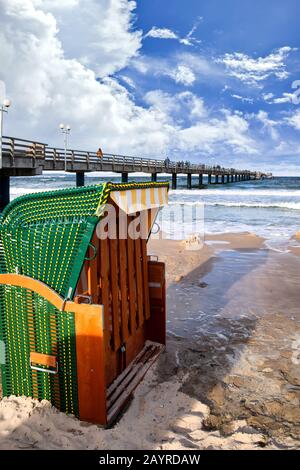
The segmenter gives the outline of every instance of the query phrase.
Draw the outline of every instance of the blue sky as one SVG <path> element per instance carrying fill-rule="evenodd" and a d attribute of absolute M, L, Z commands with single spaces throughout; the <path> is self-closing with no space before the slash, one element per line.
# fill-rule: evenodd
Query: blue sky
<path fill-rule="evenodd" d="M 248 114 L 258 114 L 262 111 L 268 114 L 263 138 L 269 142 L 269 157 L 257 156 L 257 162 L 261 157 L 277 167 L 280 156 L 272 156 L 274 141 L 280 140 L 280 135 L 295 146 L 281 156 L 286 163 L 298 166 L 300 154 L 299 137 L 300 126 L 292 127 L 281 123 L 299 108 L 299 104 L 287 100 L 281 103 L 276 101 L 284 100 L 284 93 L 293 93 L 292 83 L 300 77 L 299 44 L 299 31 L 300 3 L 295 0 L 282 1 L 278 0 L 243 1 L 233 0 L 209 0 L 200 2 L 195 0 L 164 2 L 157 0 L 142 0 L 138 2 L 136 27 L 148 32 L 155 26 L 162 29 L 168 29 L 183 39 L 194 26 L 192 45 L 187 46 L 174 39 L 161 39 L 154 37 L 145 37 L 141 53 L 147 60 L 155 59 L 159 61 L 166 61 L 174 65 L 180 56 L 188 55 L 201 58 L 212 68 L 216 65 L 214 60 L 228 54 L 242 53 L 255 60 L 260 57 L 264 58 L 284 47 L 295 49 L 288 53 L 283 60 L 286 77 L 282 78 L 273 74 L 271 66 L 266 79 L 249 81 L 232 76 L 229 68 L 224 70 L 222 62 L 218 64 L 216 73 L 195 72 L 195 81 L 190 84 L 177 83 L 169 77 L 155 72 L 146 76 L 129 67 L 126 71 L 137 87 L 136 96 L 142 103 L 145 92 L 158 88 L 168 93 L 179 93 L 185 89 L 204 99 L 207 106 L 217 115 L 222 107 Z M 253 134 L 258 133 L 257 139 L 261 139 L 261 120 L 252 119 Z M 279 135 L 272 139 L 272 132 Z M 299 151 L 294 153 L 294 147 Z"/>
<path fill-rule="evenodd" d="M 300 2 L 295 0 L 242 0 L 174 0 L 170 1 L 156 0 L 66 0 L 62 3 L 57 0 L 0 0 L 0 25 L 2 29 L 0 48 L 2 94 L 9 95 L 15 104 L 10 113 L 6 133 L 39 139 L 54 145 L 61 142 L 56 123 L 67 120 L 72 126 L 71 144 L 77 147 L 92 149 L 100 144 L 107 151 L 185 159 L 193 161 L 218 162 L 222 165 L 270 170 L 278 174 L 300 174 L 300 89 L 299 32 Z"/>

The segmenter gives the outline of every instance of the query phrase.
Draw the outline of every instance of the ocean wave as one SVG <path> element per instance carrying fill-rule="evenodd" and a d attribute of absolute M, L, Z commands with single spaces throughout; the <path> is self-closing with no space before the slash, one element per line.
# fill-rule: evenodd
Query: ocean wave
<path fill-rule="evenodd" d="M 197 195 L 204 196 L 210 195 L 211 196 L 217 195 L 228 196 L 228 195 L 233 196 L 269 196 L 300 197 L 300 190 L 281 189 L 279 190 L 275 189 L 271 190 L 267 189 L 238 189 L 212 189 L 198 189 L 188 190 L 186 189 L 170 190 L 170 195 L 186 195 L 193 196 Z"/>
<path fill-rule="evenodd" d="M 205 203 L 205 205 L 215 206 L 236 207 L 258 208 L 278 208 L 283 209 L 300 210 L 300 202 L 274 202 L 276 201 L 269 203 L 251 202 L 253 203 L 236 202 L 238 203 L 230 202 L 213 202 Z"/>
<path fill-rule="evenodd" d="M 211 202 L 201 201 L 197 202 L 183 201 L 171 201 L 168 205 L 174 205 L 203 206 L 214 206 L 233 207 L 240 208 L 238 207 L 253 208 L 275 208 L 295 210 L 300 210 L 300 202 L 274 202 L 268 203 L 254 202 L 250 203 L 244 202 L 229 202 L 221 201 Z"/>
<path fill-rule="evenodd" d="M 23 188 L 11 188 L 11 195 L 14 196 L 24 195 L 27 194 L 41 192 L 45 191 L 45 187 L 37 188 L 27 188 L 21 187 Z M 52 188 L 51 189 L 52 191 Z"/>

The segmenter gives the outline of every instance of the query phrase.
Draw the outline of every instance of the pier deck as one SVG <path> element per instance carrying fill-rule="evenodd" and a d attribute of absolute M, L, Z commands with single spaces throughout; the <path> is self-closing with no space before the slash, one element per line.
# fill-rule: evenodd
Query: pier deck
<path fill-rule="evenodd" d="M 199 187 L 203 186 L 203 176 L 207 175 L 209 184 L 222 184 L 261 178 L 267 175 L 261 173 L 243 169 L 225 168 L 219 165 L 213 166 L 202 164 L 183 163 L 158 159 L 104 153 L 100 157 L 96 151 L 87 151 L 68 149 L 66 153 L 64 149 L 51 147 L 45 143 L 12 137 L 4 136 L 2 142 L 2 169 L 0 169 L 0 210 L 9 202 L 9 176 L 25 176 L 40 175 L 44 170 L 59 171 L 64 171 L 66 166 L 67 171 L 76 173 L 76 183 L 78 187 L 84 185 L 84 173 L 94 171 L 113 172 L 121 174 L 122 182 L 127 182 L 129 173 L 142 172 L 150 174 L 152 181 L 156 181 L 158 173 L 166 173 L 172 175 L 172 188 L 176 190 L 178 173 L 187 175 L 187 188 L 192 189 L 192 175 L 199 175 Z"/>

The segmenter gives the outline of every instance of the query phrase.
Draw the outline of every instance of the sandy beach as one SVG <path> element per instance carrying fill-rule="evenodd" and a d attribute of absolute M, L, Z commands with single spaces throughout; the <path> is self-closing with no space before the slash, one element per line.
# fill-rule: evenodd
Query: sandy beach
<path fill-rule="evenodd" d="M 300 449 L 300 40 L 299 36 L 300 0 L 208 0 L 204 1 L 114 0 L 0 0 L 0 453 L 3 463 L 28 459 L 41 465 L 63 460 L 89 462 L 134 468 L 140 464 L 202 464 L 230 460 L 281 460 L 296 459 L 296 452 L 263 452 Z M 41 464 L 38 451 L 73 450 L 78 452 L 44 452 Z"/>
<path fill-rule="evenodd" d="M 149 252 L 167 262 L 168 341 L 166 350 L 138 388 L 127 410 L 113 428 L 105 429 L 85 423 L 59 412 L 46 401 L 40 402 L 27 398 L 7 397 L 0 402 L 0 449 L 261 449 L 299 448 L 300 426 L 299 400 L 300 396 L 300 321 L 299 304 L 300 252 L 296 239 L 285 253 L 267 249 L 263 238 L 248 233 L 207 236 L 201 250 L 189 250 L 186 242 L 163 240 L 150 242 Z"/>

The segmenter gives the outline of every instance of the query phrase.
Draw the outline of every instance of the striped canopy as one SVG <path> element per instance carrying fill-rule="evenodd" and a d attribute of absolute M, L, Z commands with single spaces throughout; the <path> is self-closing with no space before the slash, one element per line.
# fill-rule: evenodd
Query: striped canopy
<path fill-rule="evenodd" d="M 161 207 L 168 203 L 168 188 L 165 184 L 164 186 L 153 186 L 142 188 L 136 188 L 119 191 L 116 190 L 112 191 L 110 196 L 113 201 L 128 215 L 145 210 L 149 209 L 153 209 Z"/>

